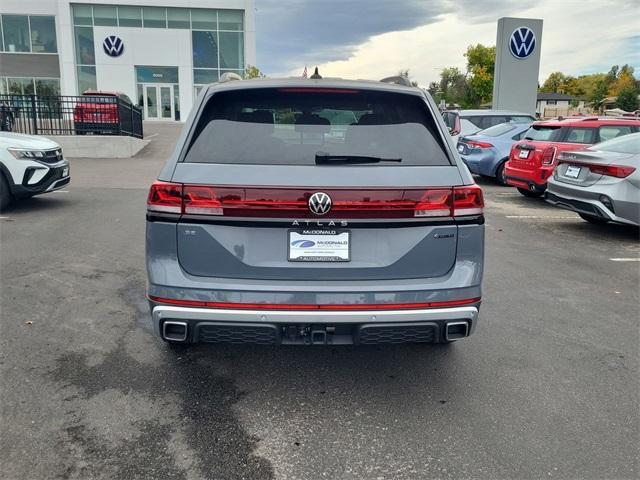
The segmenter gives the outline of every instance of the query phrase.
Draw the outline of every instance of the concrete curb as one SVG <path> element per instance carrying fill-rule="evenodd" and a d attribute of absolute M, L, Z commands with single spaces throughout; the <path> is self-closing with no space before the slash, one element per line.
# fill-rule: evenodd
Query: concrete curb
<path fill-rule="evenodd" d="M 46 137 L 61 145 L 65 157 L 70 158 L 78 157 L 87 158 L 128 158 L 132 157 L 150 143 L 150 140 L 141 139 L 125 136 L 117 136 L 91 135 L 75 136 L 58 135 Z"/>

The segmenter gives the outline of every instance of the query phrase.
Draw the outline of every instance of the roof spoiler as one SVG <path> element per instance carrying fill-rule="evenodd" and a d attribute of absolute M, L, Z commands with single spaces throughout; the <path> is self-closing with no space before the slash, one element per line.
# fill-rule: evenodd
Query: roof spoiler
<path fill-rule="evenodd" d="M 413 86 L 408 78 L 404 76 L 398 75 L 394 76 L 386 77 L 380 80 L 380 82 L 387 83 L 395 84 L 405 86 L 411 87 Z"/>

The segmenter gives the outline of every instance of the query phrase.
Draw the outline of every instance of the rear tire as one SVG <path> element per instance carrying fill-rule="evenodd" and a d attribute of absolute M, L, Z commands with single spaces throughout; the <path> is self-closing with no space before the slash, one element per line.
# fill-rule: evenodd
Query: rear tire
<path fill-rule="evenodd" d="M 507 186 L 505 174 L 504 172 L 506 161 L 503 161 L 498 167 L 496 171 L 496 176 L 495 178 L 497 183 L 502 186 Z"/>
<path fill-rule="evenodd" d="M 542 196 L 543 192 L 536 191 L 532 191 L 524 188 L 517 187 L 517 189 L 520 193 L 526 197 L 533 198 L 537 198 Z"/>
<path fill-rule="evenodd" d="M 4 211 L 13 200 L 13 196 L 10 190 L 9 185 L 3 173 L 0 172 L 0 211 Z"/>
<path fill-rule="evenodd" d="M 586 221 L 592 224 L 598 224 L 600 225 L 605 224 L 609 222 L 609 219 L 604 218 L 591 215 L 582 213 L 578 213 L 579 216 Z"/>

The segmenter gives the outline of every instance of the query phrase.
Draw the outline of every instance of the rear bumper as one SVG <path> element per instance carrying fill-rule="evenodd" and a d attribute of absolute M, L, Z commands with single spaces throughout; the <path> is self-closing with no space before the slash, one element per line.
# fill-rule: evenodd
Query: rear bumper
<path fill-rule="evenodd" d="M 284 344 L 354 344 L 409 343 L 415 342 L 436 343 L 465 337 L 474 332 L 477 323 L 479 304 L 472 306 L 410 310 L 332 311 L 248 310 L 195 308 L 157 305 L 152 308 L 153 328 L 159 336 L 168 340 L 178 340 L 184 343 L 233 343 Z M 185 326 L 184 338 L 172 336 L 170 329 L 166 329 L 165 325 Z"/>
<path fill-rule="evenodd" d="M 505 166 L 505 175 L 507 184 L 513 186 L 532 190 L 543 191 L 546 189 L 548 178 L 553 174 L 553 166 L 537 168 L 538 169 L 528 169 L 514 168 L 512 164 L 508 161 Z"/>

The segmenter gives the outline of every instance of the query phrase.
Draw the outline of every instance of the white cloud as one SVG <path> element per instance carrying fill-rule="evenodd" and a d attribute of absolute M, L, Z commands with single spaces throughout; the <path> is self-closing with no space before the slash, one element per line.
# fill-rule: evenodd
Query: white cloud
<path fill-rule="evenodd" d="M 640 3 L 630 2 L 609 2 L 605 5 L 597 1 L 557 1 L 545 0 L 520 9 L 517 16 L 525 18 L 540 18 L 544 20 L 541 57 L 540 80 L 544 80 L 551 72 L 559 70 L 574 75 L 604 71 L 614 64 L 630 63 L 638 68 L 640 61 L 638 42 L 638 21 L 640 10 Z M 463 55 L 468 45 L 479 43 L 490 45 L 495 44 L 497 19 L 511 12 L 496 9 L 495 18 L 488 20 L 487 14 L 478 22 L 476 17 L 466 15 L 464 10 L 442 15 L 434 23 L 406 31 L 396 31 L 373 36 L 357 47 L 347 60 L 333 61 L 318 65 L 322 76 L 335 76 L 347 78 L 366 78 L 375 79 L 397 73 L 400 69 L 409 68 L 413 79 L 425 86 L 431 81 L 437 80 L 442 67 L 456 66 L 464 70 L 466 61 Z M 297 76 L 301 73 L 296 71 L 288 74 Z"/>

